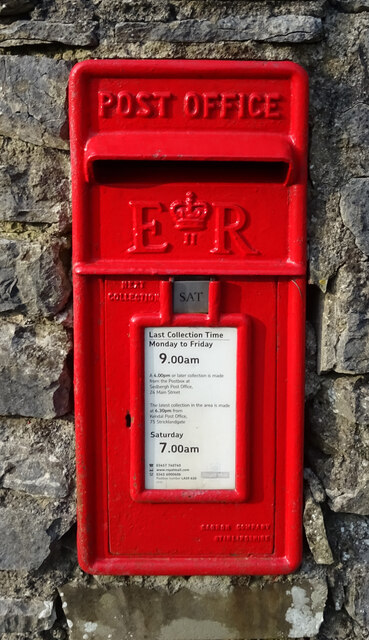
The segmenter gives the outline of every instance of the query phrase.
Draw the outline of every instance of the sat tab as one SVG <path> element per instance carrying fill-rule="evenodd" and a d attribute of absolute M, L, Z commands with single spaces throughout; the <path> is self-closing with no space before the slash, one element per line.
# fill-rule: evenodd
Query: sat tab
<path fill-rule="evenodd" d="M 302 541 L 301 523 L 304 367 L 304 319 L 306 252 L 305 226 L 307 126 L 307 76 L 302 68 L 290 62 L 254 62 L 195 60 L 103 60 L 79 62 L 72 71 L 69 90 L 72 163 L 74 305 L 75 309 L 75 394 L 78 506 L 78 554 L 81 567 L 92 574 L 283 574 L 294 570 L 300 564 Z"/>

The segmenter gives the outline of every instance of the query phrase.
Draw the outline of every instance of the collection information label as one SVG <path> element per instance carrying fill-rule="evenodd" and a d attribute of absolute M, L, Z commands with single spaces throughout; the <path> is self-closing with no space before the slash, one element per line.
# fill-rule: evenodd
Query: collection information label
<path fill-rule="evenodd" d="M 237 328 L 228 327 L 147 327 L 145 331 L 145 489 L 193 489 L 202 490 L 235 488 L 236 385 Z"/>

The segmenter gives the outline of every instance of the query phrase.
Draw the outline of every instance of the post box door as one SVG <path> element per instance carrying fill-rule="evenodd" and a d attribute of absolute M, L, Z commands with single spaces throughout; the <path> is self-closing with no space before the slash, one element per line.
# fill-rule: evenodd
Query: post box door
<path fill-rule="evenodd" d="M 254 278 L 244 283 L 242 278 L 218 279 L 222 294 L 222 314 L 218 321 L 208 325 L 202 316 L 189 322 L 182 313 L 168 329 L 159 324 L 152 331 L 155 320 L 160 314 L 160 282 L 153 278 L 123 281 L 119 278 L 110 278 L 105 281 L 107 424 L 110 552 L 117 554 L 136 554 L 139 543 L 142 554 L 168 555 L 174 559 L 197 555 L 206 559 L 210 555 L 227 558 L 231 554 L 241 554 L 246 545 L 250 553 L 271 554 L 274 547 L 275 475 L 275 419 L 277 282 Z M 134 375 L 139 384 L 127 384 L 127 359 L 133 334 L 121 329 L 128 327 L 139 306 L 135 300 L 123 302 L 120 294 L 129 281 L 136 291 L 145 291 L 153 301 L 148 301 L 140 319 L 154 337 L 151 348 L 158 363 L 154 380 L 136 374 L 137 359 L 144 357 L 145 353 L 132 354 L 130 376 Z M 142 493 L 131 489 L 139 482 L 140 464 L 145 489 L 145 447 L 140 447 L 140 438 L 155 440 L 156 456 L 151 457 L 154 490 L 149 491 L 148 502 Z M 229 466 L 234 458 L 237 477 L 219 481 L 217 477 L 217 462 L 225 460 L 221 473 L 231 475 Z M 246 334 L 241 351 L 237 354 L 237 335 L 231 336 L 246 328 Z M 160 354 L 172 357 L 172 363 L 161 365 Z M 135 446 L 139 448 L 137 465 L 132 460 Z M 242 325 L 231 327 L 236 316 L 243 319 Z M 141 350 L 149 348 L 142 332 Z M 210 476 L 202 490 L 201 474 Z M 122 452 L 129 458 L 130 464 L 122 465 Z M 191 424 L 202 418 L 202 422 L 191 432 Z M 240 483 L 243 490 L 240 497 L 234 490 Z M 151 425 L 144 428 L 145 409 L 146 418 Z M 230 377 L 231 390 L 225 389 Z M 185 335 L 185 341 L 175 337 Z"/>

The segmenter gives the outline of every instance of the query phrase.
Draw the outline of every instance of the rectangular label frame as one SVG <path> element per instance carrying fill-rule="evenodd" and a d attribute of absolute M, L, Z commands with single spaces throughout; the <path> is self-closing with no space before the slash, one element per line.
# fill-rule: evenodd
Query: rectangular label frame
<path fill-rule="evenodd" d="M 132 366 L 131 385 L 131 395 L 132 403 L 130 489 L 131 498 L 138 502 L 244 502 L 247 498 L 249 486 L 248 475 L 248 426 L 247 422 L 249 375 L 250 371 L 249 341 L 250 337 L 250 318 L 241 314 L 227 314 L 219 315 L 218 299 L 219 283 L 213 280 L 209 285 L 209 314 L 172 314 L 172 281 L 161 281 L 161 312 L 157 314 L 137 314 L 131 318 L 130 329 L 131 346 L 130 353 Z M 237 347 L 236 400 L 235 489 L 145 489 L 145 410 L 144 329 L 151 327 L 169 327 L 187 326 L 192 327 L 232 327 L 237 329 Z"/>

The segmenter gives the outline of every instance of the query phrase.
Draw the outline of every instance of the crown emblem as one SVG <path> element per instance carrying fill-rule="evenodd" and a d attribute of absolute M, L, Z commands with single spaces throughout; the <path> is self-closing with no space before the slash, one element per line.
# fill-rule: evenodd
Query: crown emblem
<path fill-rule="evenodd" d="M 175 228 L 183 230 L 193 230 L 197 231 L 205 229 L 207 216 L 210 208 L 207 202 L 196 200 L 196 194 L 190 191 L 186 193 L 184 201 L 175 200 L 171 203 L 169 209 L 175 221 Z"/>

